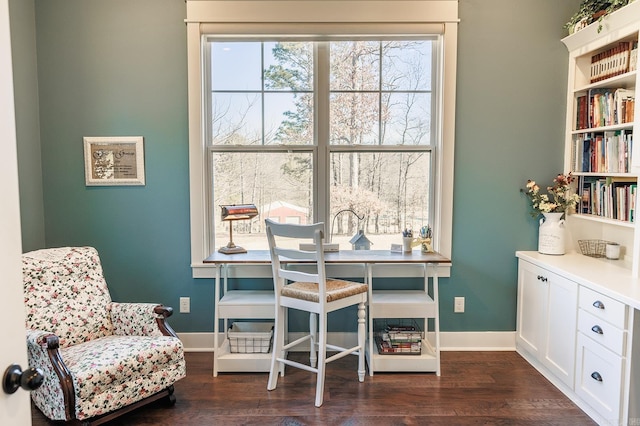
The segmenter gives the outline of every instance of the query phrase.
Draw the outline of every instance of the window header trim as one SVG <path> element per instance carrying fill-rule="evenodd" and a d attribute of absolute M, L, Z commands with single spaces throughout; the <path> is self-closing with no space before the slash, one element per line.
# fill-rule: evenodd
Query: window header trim
<path fill-rule="evenodd" d="M 250 23 L 254 22 L 287 23 L 350 23 L 458 23 L 458 0 L 335 0 L 277 1 L 243 0 L 228 1 L 224 0 L 187 0 L 187 23 Z"/>

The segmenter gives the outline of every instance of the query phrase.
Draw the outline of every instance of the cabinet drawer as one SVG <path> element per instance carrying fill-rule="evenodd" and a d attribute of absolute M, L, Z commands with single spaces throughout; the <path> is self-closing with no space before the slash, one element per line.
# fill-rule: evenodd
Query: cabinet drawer
<path fill-rule="evenodd" d="M 599 318 L 604 320 L 621 329 L 625 329 L 626 305 L 607 296 L 584 287 L 580 287 L 579 303 L 579 307 L 584 310 L 594 315 Z"/>
<path fill-rule="evenodd" d="M 588 312 L 580 309 L 578 316 L 578 329 L 581 333 L 621 356 L 624 355 L 625 347 L 625 342 L 626 332 L 618 328 Z"/>
<path fill-rule="evenodd" d="M 579 333 L 578 339 L 575 392 L 579 396 L 606 419 L 620 419 L 621 389 L 623 370 L 622 358 L 593 341 Z"/>

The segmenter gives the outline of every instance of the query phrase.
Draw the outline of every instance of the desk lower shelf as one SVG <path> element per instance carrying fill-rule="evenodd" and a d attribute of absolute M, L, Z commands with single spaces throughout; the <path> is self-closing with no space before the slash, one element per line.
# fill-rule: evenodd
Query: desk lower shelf
<path fill-rule="evenodd" d="M 269 372 L 272 353 L 230 353 L 229 340 L 225 339 L 219 349 L 219 352 L 216 358 L 217 366 L 217 372 Z"/>
<path fill-rule="evenodd" d="M 425 338 L 422 343 L 422 351 L 420 355 L 404 354 L 380 354 L 374 341 L 372 354 L 369 350 L 370 347 L 367 341 L 365 356 L 368 368 L 372 372 L 432 372 L 437 373 L 439 362 L 438 355 L 429 341 Z"/>

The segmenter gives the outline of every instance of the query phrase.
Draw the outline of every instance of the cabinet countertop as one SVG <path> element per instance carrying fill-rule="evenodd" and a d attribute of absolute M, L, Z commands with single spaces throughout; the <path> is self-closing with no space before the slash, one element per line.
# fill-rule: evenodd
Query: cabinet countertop
<path fill-rule="evenodd" d="M 613 261 L 589 257 L 575 252 L 568 253 L 564 255 L 549 255 L 541 254 L 536 251 L 516 251 L 516 257 L 527 261 L 566 277 L 586 287 L 604 294 L 636 309 L 640 309 L 640 279 L 632 277 L 631 271 L 618 265 Z"/>

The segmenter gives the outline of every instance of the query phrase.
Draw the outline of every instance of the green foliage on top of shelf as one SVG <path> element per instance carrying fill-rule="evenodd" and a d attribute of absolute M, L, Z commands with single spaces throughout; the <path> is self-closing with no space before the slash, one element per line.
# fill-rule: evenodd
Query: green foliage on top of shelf
<path fill-rule="evenodd" d="M 575 32 L 577 26 L 579 26 L 578 30 L 596 21 L 601 22 L 603 17 L 634 1 L 635 0 L 583 0 L 580 5 L 579 9 L 564 26 L 571 33 Z M 598 32 L 602 29 L 602 25 L 599 25 Z"/>

